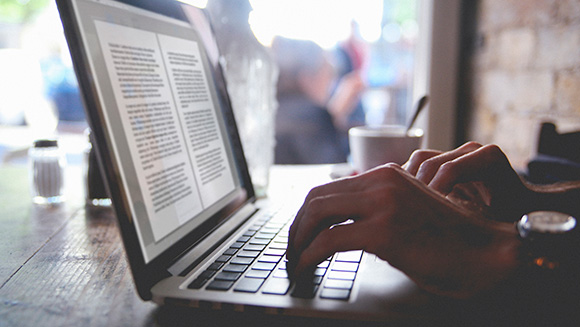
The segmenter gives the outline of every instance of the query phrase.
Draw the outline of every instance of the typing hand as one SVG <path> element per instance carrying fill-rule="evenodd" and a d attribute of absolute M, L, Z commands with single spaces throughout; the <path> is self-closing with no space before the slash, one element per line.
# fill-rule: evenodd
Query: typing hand
<path fill-rule="evenodd" d="M 532 210 L 529 206 L 532 202 L 533 193 L 523 182 L 511 166 L 505 154 L 496 145 L 489 145 L 483 146 L 474 142 L 469 142 L 454 150 L 447 152 L 441 152 L 429 150 L 416 151 L 403 167 L 412 175 L 433 189 L 447 196 L 452 200 L 476 207 L 485 210 L 488 218 L 503 221 L 516 221 L 523 214 Z"/>
<path fill-rule="evenodd" d="M 405 273 L 425 289 L 435 293 L 458 297 L 465 297 L 491 287 L 506 277 L 515 269 L 516 261 L 517 236 L 511 224 L 499 223 L 484 219 L 477 213 L 457 205 L 397 165 L 388 164 L 361 175 L 336 181 L 313 189 L 307 197 L 291 228 L 287 255 L 289 272 L 293 278 L 298 278 L 306 271 L 336 252 L 361 249 L 377 255 Z M 339 224 L 348 220 L 353 220 L 348 224 Z"/>

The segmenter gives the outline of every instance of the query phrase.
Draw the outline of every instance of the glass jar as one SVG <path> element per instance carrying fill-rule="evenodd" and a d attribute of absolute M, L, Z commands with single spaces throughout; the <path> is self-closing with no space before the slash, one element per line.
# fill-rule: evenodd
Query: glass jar
<path fill-rule="evenodd" d="M 233 1 L 227 0 L 213 0 L 208 3 L 208 11 L 213 20 L 218 46 L 222 56 L 220 61 L 224 69 L 227 86 L 249 171 L 257 196 L 264 197 L 268 188 L 270 168 L 274 162 L 275 130 L 275 117 L 278 104 L 276 98 L 276 86 L 278 78 L 278 68 L 269 49 L 259 43 L 249 25 L 249 16 L 252 9 L 250 2 L 246 0 Z"/>
<path fill-rule="evenodd" d="M 29 165 L 30 186 L 33 203 L 45 205 L 55 205 L 64 201 L 64 169 L 66 165 L 66 157 L 59 147 L 57 140 L 49 139 L 42 139 L 34 142 L 28 153 Z"/>

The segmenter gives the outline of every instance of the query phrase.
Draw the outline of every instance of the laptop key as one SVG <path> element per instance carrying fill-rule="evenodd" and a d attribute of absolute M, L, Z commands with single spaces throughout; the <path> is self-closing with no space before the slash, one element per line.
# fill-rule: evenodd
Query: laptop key
<path fill-rule="evenodd" d="M 325 269 L 329 267 L 330 261 L 326 260 L 316 266 L 319 268 L 323 268 Z"/>
<path fill-rule="evenodd" d="M 243 242 L 235 242 L 229 247 L 232 248 L 239 249 L 243 247 L 245 243 Z"/>
<path fill-rule="evenodd" d="M 277 263 L 281 260 L 281 256 L 265 255 L 264 255 L 257 260 L 260 262 Z"/>
<path fill-rule="evenodd" d="M 362 252 L 361 250 L 357 250 L 355 251 L 339 252 L 336 257 L 336 261 L 347 262 L 360 262 L 362 257 Z"/>
<path fill-rule="evenodd" d="M 243 235 L 243 236 L 247 236 L 249 237 L 253 236 L 256 232 L 257 231 L 253 231 L 250 230 L 246 231 Z"/>
<path fill-rule="evenodd" d="M 224 291 L 228 290 L 233 286 L 234 282 L 235 281 L 227 281 L 219 280 L 215 280 L 209 283 L 206 289 L 211 290 L 217 290 Z"/>
<path fill-rule="evenodd" d="M 252 269 L 257 270 L 266 270 L 271 271 L 276 267 L 276 263 L 264 262 L 256 262 L 252 267 Z"/>
<path fill-rule="evenodd" d="M 276 278 L 288 278 L 288 274 L 286 270 L 284 269 L 278 269 L 274 272 L 273 277 Z"/>
<path fill-rule="evenodd" d="M 254 259 L 255 258 L 249 257 L 243 257 L 237 256 L 231 260 L 232 265 L 233 264 L 244 265 L 248 265 L 252 263 Z"/>
<path fill-rule="evenodd" d="M 314 276 L 313 279 L 313 284 L 318 285 L 322 284 L 323 276 Z"/>
<path fill-rule="evenodd" d="M 271 249 L 275 249 L 282 250 L 286 251 L 287 247 L 287 243 L 284 243 L 274 242 L 269 245 L 270 250 Z"/>
<path fill-rule="evenodd" d="M 356 273 L 352 272 L 334 271 L 332 271 L 328 273 L 328 279 L 332 279 L 349 280 L 353 281 L 355 279 L 356 275 Z"/>
<path fill-rule="evenodd" d="M 220 269 L 221 269 L 221 268 L 224 264 L 219 262 L 215 262 L 211 264 L 207 269 L 207 270 L 211 270 L 216 271 Z"/>
<path fill-rule="evenodd" d="M 270 240 L 274 238 L 275 236 L 275 234 L 266 233 L 258 232 L 259 233 L 254 236 L 257 239 L 265 239 Z"/>
<path fill-rule="evenodd" d="M 324 288 L 343 289 L 352 289 L 354 282 L 349 280 L 328 279 L 327 279 L 324 284 Z"/>
<path fill-rule="evenodd" d="M 221 272 L 216 275 L 215 280 L 232 281 L 236 281 L 241 275 L 241 273 L 229 272 Z"/>
<path fill-rule="evenodd" d="M 273 242 L 287 244 L 288 242 L 288 237 L 284 236 L 276 236 L 278 237 L 274 238 Z"/>
<path fill-rule="evenodd" d="M 254 278 L 264 279 L 268 278 L 269 274 L 270 274 L 271 270 L 262 270 L 252 269 L 246 273 L 245 277 Z"/>
<path fill-rule="evenodd" d="M 256 258 L 261 253 L 258 251 L 249 251 L 243 250 L 239 252 L 237 256 L 239 257 Z"/>
<path fill-rule="evenodd" d="M 249 244 L 267 245 L 270 241 L 269 239 L 265 239 L 257 238 L 253 237 L 249 242 Z"/>
<path fill-rule="evenodd" d="M 208 280 L 209 279 L 204 278 L 200 276 L 201 277 L 196 278 L 193 282 L 188 285 L 188 288 L 191 289 L 201 289 L 203 286 Z"/>
<path fill-rule="evenodd" d="M 350 295 L 350 290 L 346 289 L 341 289 L 323 288 L 320 294 L 320 298 L 326 299 L 341 300 L 348 300 Z"/>
<path fill-rule="evenodd" d="M 359 263 L 351 262 L 335 262 L 332 267 L 333 272 L 334 271 L 341 271 L 354 272 L 358 271 Z"/>
<path fill-rule="evenodd" d="M 237 283 L 235 289 L 234 287 L 234 291 L 239 292 L 256 293 L 262 285 L 264 283 L 264 279 L 248 278 L 243 278 Z"/>
<path fill-rule="evenodd" d="M 269 280 L 268 280 L 264 286 L 263 290 L 262 288 L 262 293 L 266 294 L 283 295 L 287 294 L 288 291 L 290 287 L 291 283 L 289 279 L 277 278 L 273 278 Z"/>
<path fill-rule="evenodd" d="M 243 249 L 243 250 L 252 251 L 263 251 L 265 249 L 266 245 L 254 244 L 247 244 Z"/>
<path fill-rule="evenodd" d="M 251 237 L 247 236 L 242 236 L 239 238 L 238 239 L 236 243 L 238 242 L 242 243 L 246 243 Z"/>
<path fill-rule="evenodd" d="M 217 271 L 215 270 L 207 269 L 201 273 L 198 277 L 199 278 L 203 278 L 208 279 L 212 277 L 216 274 Z"/>
<path fill-rule="evenodd" d="M 230 248 L 226 250 L 223 253 L 223 255 L 227 255 L 230 256 L 235 254 L 235 253 L 239 250 L 234 248 Z"/>
<path fill-rule="evenodd" d="M 259 224 L 255 224 L 248 229 L 250 231 L 256 231 L 261 230 L 259 229 L 263 226 Z"/>
<path fill-rule="evenodd" d="M 228 255 L 222 255 L 216 259 L 216 262 L 222 262 L 220 263 L 226 262 L 230 260 L 232 256 Z"/>
<path fill-rule="evenodd" d="M 290 296 L 300 298 L 307 299 L 313 299 L 319 286 L 313 283 L 298 283 L 292 292 Z"/>
<path fill-rule="evenodd" d="M 224 267 L 222 271 L 224 272 L 243 273 L 248 267 L 248 265 L 232 264 L 231 263 Z"/>
<path fill-rule="evenodd" d="M 283 256 L 286 252 L 286 250 L 284 249 L 275 249 L 271 247 L 264 252 L 265 256 L 266 255 Z"/>

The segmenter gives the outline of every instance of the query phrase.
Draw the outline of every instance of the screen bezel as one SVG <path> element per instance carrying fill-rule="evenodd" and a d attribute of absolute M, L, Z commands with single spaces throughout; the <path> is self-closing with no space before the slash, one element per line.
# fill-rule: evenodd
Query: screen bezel
<path fill-rule="evenodd" d="M 116 162 L 111 139 L 107 132 L 106 123 L 95 80 L 92 75 L 88 56 L 85 50 L 79 23 L 74 10 L 73 0 L 57 0 L 57 4 L 82 96 L 88 123 L 95 141 L 95 147 L 103 175 L 112 200 L 124 245 L 139 295 L 144 300 L 151 300 L 151 287 L 162 279 L 170 276 L 167 268 L 189 249 L 218 227 L 246 203 L 255 201 L 255 196 L 231 105 L 226 88 L 226 83 L 221 66 L 217 62 L 215 66 L 211 65 L 212 78 L 218 95 L 219 105 L 222 111 L 241 183 L 241 187 L 245 191 L 210 218 L 162 253 L 147 263 L 142 252 L 127 196 L 122 186 L 122 176 Z M 188 10 L 201 10 L 175 1 L 148 0 L 142 1 L 121 0 L 116 2 L 190 23 L 182 8 L 188 6 Z M 212 35 L 212 41 L 216 42 Z"/>

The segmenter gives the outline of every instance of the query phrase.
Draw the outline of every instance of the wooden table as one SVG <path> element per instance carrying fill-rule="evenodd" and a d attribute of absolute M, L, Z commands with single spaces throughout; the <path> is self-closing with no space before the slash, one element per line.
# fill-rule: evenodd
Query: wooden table
<path fill-rule="evenodd" d="M 32 205 L 29 194 L 26 165 L 0 165 L 0 290 L 0 326 L 225 326 L 235 321 L 238 326 L 329 326 L 329 321 L 303 318 L 275 316 L 261 314 L 214 311 L 166 306 L 160 307 L 150 302 L 144 302 L 137 296 L 117 228 L 114 215 L 110 210 L 93 211 L 85 209 L 81 167 L 72 165 L 68 168 L 66 178 L 67 202 L 59 207 L 42 207 Z M 522 316 L 514 316 L 510 308 L 493 300 L 488 302 L 466 302 L 449 300 L 433 297 L 429 304 L 433 309 L 433 325 L 474 325 L 478 326 L 497 325 L 514 325 Z M 269 192 L 273 197 L 286 193 L 290 187 L 305 195 L 311 186 L 329 181 L 330 166 L 274 167 L 272 174 L 272 186 Z M 332 326 L 343 326 L 380 325 L 343 321 L 337 322 L 333 321 Z M 409 322 L 402 322 L 403 325 L 414 325 L 411 313 Z"/>
<path fill-rule="evenodd" d="M 151 312 L 157 308 L 154 304 L 142 302 L 136 295 L 112 213 L 107 210 L 88 214 L 84 209 L 84 194 L 80 167 L 69 167 L 66 176 L 66 203 L 58 207 L 33 206 L 30 199 L 26 166 L 0 167 L 0 249 L 2 253 L 0 264 L 0 325 L 16 326 L 117 325 L 150 325 L 152 320 Z"/>
<path fill-rule="evenodd" d="M 0 326 L 133 326 L 222 325 L 231 320 L 247 325 L 255 325 L 257 318 L 263 322 L 259 324 L 294 325 L 314 321 L 300 318 L 265 316 L 257 317 L 249 314 L 205 312 L 184 308 L 160 307 L 150 302 L 143 302 L 137 295 L 113 214 L 111 210 L 85 210 L 81 166 L 72 165 L 67 168 L 66 181 L 66 202 L 58 207 L 46 207 L 33 205 L 30 199 L 26 165 L 0 165 L 0 306 Z M 309 172 L 309 183 L 316 184 L 329 180 L 329 167 L 325 166 L 316 168 L 274 168 L 272 179 L 302 180 L 294 177 Z M 283 192 L 291 188 L 301 187 L 306 195 L 309 185 L 285 185 L 279 188 L 272 187 L 271 192 Z"/>

